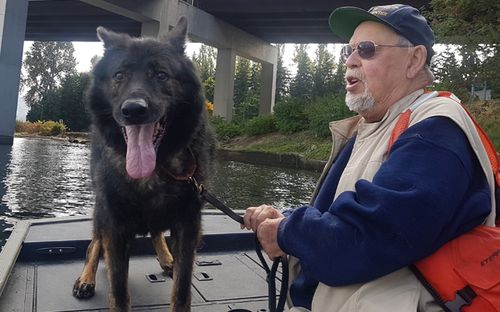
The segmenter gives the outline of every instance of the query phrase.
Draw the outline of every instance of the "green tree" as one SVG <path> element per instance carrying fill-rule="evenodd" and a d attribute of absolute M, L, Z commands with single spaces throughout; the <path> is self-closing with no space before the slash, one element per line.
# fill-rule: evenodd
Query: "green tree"
<path fill-rule="evenodd" d="M 261 82 L 262 65 L 260 63 L 256 62 L 251 62 L 250 83 L 250 91 L 256 94 L 260 94 Z"/>
<path fill-rule="evenodd" d="M 38 119 L 46 119 L 47 110 L 53 109 L 53 107 L 43 107 L 42 102 L 45 96 L 45 105 L 52 105 L 53 95 L 45 95 L 60 86 L 63 79 L 72 74 L 76 73 L 76 60 L 73 54 L 74 48 L 72 42 L 44 42 L 36 41 L 27 53 L 23 65 L 24 73 L 21 80 L 21 84 L 22 90 L 26 90 L 24 97 L 27 105 L 39 113 Z M 37 105 L 41 105 L 41 107 L 36 108 Z"/>
<path fill-rule="evenodd" d="M 500 64 L 500 44 L 494 45 L 488 45 L 484 50 L 485 54 L 489 56 L 482 63 L 482 67 L 481 77 L 483 81 L 488 82 L 488 84 L 491 88 L 492 92 L 492 96 L 496 98 L 500 98 L 500 76 L 499 72 Z"/>
<path fill-rule="evenodd" d="M 246 58 L 241 57 L 237 57 L 237 61 L 234 86 L 234 122 L 243 122 L 258 115 L 260 84 L 260 64 L 256 65 Z"/>
<path fill-rule="evenodd" d="M 58 91 L 60 93 L 61 109 L 62 112 L 61 117 L 64 123 L 70 131 L 89 131 L 90 119 L 84 103 L 84 94 L 90 82 L 90 73 L 77 73 L 77 74 L 66 77 Z"/>
<path fill-rule="evenodd" d="M 288 95 L 289 90 L 290 77 L 290 73 L 288 69 L 284 64 L 283 59 L 284 50 L 285 46 L 282 44 L 277 45 L 278 53 L 277 67 L 276 80 L 276 89 L 275 102 L 277 103 L 281 101 Z"/>
<path fill-rule="evenodd" d="M 62 120 L 70 131 L 84 131 L 88 130 L 90 123 L 90 119 L 84 104 L 84 93 L 90 81 L 90 73 L 78 73 L 65 77 L 60 87 L 46 92 L 38 104 L 31 108 L 27 115 L 27 120 L 33 122 L 41 119 L 40 116 L 42 114 L 41 109 L 43 109 L 43 119 L 46 120 L 58 121 Z"/>
<path fill-rule="evenodd" d="M 235 107 L 239 105 L 239 103 L 243 102 L 248 93 L 250 89 L 251 83 L 250 78 L 251 80 L 251 63 L 248 59 L 238 56 L 236 62 L 236 70 L 234 82 L 234 97 Z"/>
<path fill-rule="evenodd" d="M 198 53 L 194 52 L 192 59 L 195 64 L 197 68 L 203 85 L 205 90 L 205 96 L 209 101 L 213 102 L 215 79 L 215 68 L 217 53 L 216 49 L 210 46 L 202 44 Z"/>
<path fill-rule="evenodd" d="M 47 90 L 43 95 L 41 99 L 38 101 L 36 105 L 32 105 L 26 116 L 26 120 L 33 122 L 40 120 L 47 120 L 58 121 L 62 119 L 61 102 L 62 104 L 59 89 Z"/>
<path fill-rule="evenodd" d="M 336 67 L 333 56 L 328 50 L 326 44 L 319 44 L 316 51 L 316 57 L 314 62 L 313 83 L 313 88 L 312 95 L 314 98 L 318 97 L 322 97 L 328 94 L 333 94 L 333 89 L 335 74 L 335 69 Z"/>
<path fill-rule="evenodd" d="M 466 44 L 498 44 L 500 41 L 500 1 L 482 0 L 431 0 L 431 9 L 424 12 L 424 14 L 429 20 L 441 43 Z"/>
<path fill-rule="evenodd" d="M 460 64 L 457 59 L 455 51 L 451 50 L 447 50 L 437 55 L 434 59 L 432 70 L 436 77 L 436 89 L 449 90 L 453 89 L 453 92 L 457 92 L 459 91 L 457 86 L 461 84 L 462 92 L 467 92 L 467 86 L 463 84 L 462 75 L 460 68 Z"/>
<path fill-rule="evenodd" d="M 444 76 L 437 83 L 448 84 L 454 93 L 456 89 L 470 90 L 471 84 L 487 82 L 492 88 L 493 97 L 500 97 L 500 75 L 498 71 L 500 64 L 499 46 L 500 40 L 500 1 L 478 0 L 431 0 L 431 9 L 424 12 L 432 25 L 439 42 L 458 45 L 458 52 L 460 56 L 459 66 L 463 81 L 457 80 L 455 85 L 444 80 L 451 80 Z M 454 57 L 447 53 L 436 57 L 436 61 L 447 62 L 447 64 L 441 65 L 445 68 L 454 61 L 445 59 Z"/>
<path fill-rule="evenodd" d="M 290 84 L 290 95 L 294 98 L 306 102 L 310 101 L 312 97 L 313 82 L 312 67 L 312 63 L 307 53 L 308 44 L 299 44 L 295 46 L 295 51 L 293 60 L 297 67 L 297 71 L 295 76 L 292 80 Z"/>
<path fill-rule="evenodd" d="M 333 78 L 332 87 L 332 94 L 345 94 L 345 78 L 346 68 L 345 64 L 341 59 L 337 65 L 336 66 L 336 70 Z"/>
<path fill-rule="evenodd" d="M 213 103 L 214 99 L 215 83 L 215 77 L 209 77 L 201 83 L 203 83 L 203 85 L 206 99 Z"/>

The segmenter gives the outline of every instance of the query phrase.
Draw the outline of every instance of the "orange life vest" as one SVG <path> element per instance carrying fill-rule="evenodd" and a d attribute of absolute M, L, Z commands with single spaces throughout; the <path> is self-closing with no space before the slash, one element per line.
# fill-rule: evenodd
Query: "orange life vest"
<path fill-rule="evenodd" d="M 413 265 L 411 269 L 427 289 L 446 312 L 500 312 L 500 205 L 500 182 L 499 159 L 493 144 L 487 135 L 474 119 L 470 113 L 464 108 L 475 125 L 480 138 L 488 155 L 495 180 L 496 202 L 496 227 L 480 225 L 471 231 L 462 235 L 447 243 L 434 253 Z M 408 127 L 412 111 L 409 109 L 402 113 L 394 128 L 389 141 L 389 151 L 396 140 Z M 438 96 L 452 99 L 459 103 L 452 93 L 441 91 Z"/>

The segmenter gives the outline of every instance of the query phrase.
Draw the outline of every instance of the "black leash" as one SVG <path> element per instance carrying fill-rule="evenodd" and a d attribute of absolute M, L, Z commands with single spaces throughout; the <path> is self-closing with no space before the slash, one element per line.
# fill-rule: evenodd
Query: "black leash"
<path fill-rule="evenodd" d="M 258 257 L 261 262 L 262 266 L 266 272 L 266 280 L 268 284 L 268 302 L 269 312 L 283 312 L 286 301 L 286 297 L 288 288 L 288 261 L 285 255 L 274 260 L 270 269 L 262 253 L 261 246 L 255 234 L 256 250 L 255 248 Z M 189 181 L 204 200 L 220 210 L 225 214 L 235 221 L 241 224 L 244 224 L 243 217 L 234 212 L 233 210 L 220 201 L 206 190 L 202 185 L 198 183 L 194 177 L 190 177 Z M 280 262 L 282 269 L 282 278 L 279 299 L 276 305 L 276 275 Z"/>

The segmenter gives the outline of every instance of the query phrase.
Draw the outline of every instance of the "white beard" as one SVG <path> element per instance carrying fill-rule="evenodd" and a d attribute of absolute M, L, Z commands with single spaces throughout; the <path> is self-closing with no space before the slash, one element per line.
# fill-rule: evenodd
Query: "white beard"
<path fill-rule="evenodd" d="M 362 83 L 364 83 L 364 90 L 363 94 L 357 95 L 352 94 L 347 91 L 345 99 L 346 104 L 350 110 L 358 113 L 371 111 L 373 109 L 375 101 L 372 95 L 368 90 L 366 81 Z"/>

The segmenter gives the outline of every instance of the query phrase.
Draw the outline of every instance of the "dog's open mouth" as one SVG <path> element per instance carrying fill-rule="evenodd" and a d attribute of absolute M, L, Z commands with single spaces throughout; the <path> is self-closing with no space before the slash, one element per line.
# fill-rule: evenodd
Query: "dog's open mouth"
<path fill-rule="evenodd" d="M 166 123 L 166 118 L 165 116 L 158 122 L 149 124 L 135 125 L 129 125 L 122 128 L 124 137 L 127 144 L 126 161 L 126 169 L 129 176 L 134 179 L 148 178 L 153 172 L 156 165 L 156 152 L 165 133 Z"/>

